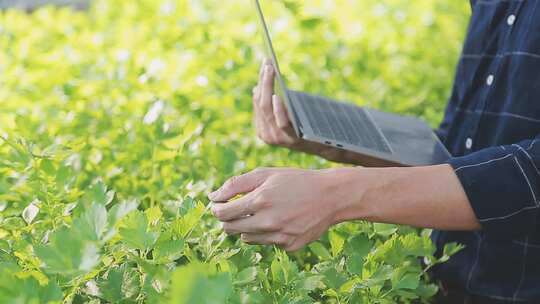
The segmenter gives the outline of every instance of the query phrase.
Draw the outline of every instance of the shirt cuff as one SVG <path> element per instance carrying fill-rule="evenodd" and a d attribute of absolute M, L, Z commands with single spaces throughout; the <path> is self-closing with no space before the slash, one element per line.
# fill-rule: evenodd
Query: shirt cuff
<path fill-rule="evenodd" d="M 462 157 L 451 158 L 448 162 L 453 168 L 463 187 L 478 220 L 487 236 L 498 238 L 513 238 L 531 233 L 536 229 L 538 214 L 539 179 L 533 163 L 531 167 L 530 157 L 524 149 L 517 145 L 488 148 Z"/>

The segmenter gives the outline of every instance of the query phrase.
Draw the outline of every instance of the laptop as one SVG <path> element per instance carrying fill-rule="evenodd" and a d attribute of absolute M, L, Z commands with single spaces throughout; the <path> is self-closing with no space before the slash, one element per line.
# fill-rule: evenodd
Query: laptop
<path fill-rule="evenodd" d="M 366 166 L 416 166 L 440 164 L 445 162 L 451 155 L 427 123 L 415 117 L 398 115 L 377 110 L 306 93 L 289 89 L 281 73 L 268 28 L 259 0 L 254 0 L 259 19 L 260 29 L 264 39 L 266 57 L 271 58 L 275 71 L 275 92 L 283 101 L 288 111 L 290 120 L 297 136 L 305 140 L 341 149 L 348 155 L 347 159 L 354 159 L 355 163 Z"/>

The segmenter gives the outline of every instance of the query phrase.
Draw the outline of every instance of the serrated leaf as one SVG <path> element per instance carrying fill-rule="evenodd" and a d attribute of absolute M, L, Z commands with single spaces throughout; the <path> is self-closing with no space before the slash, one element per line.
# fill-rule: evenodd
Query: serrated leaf
<path fill-rule="evenodd" d="M 203 215 L 206 209 L 202 203 L 198 202 L 194 207 L 188 210 L 186 214 L 182 217 L 176 220 L 174 224 L 175 230 L 181 238 L 186 238 L 188 235 L 194 228 L 196 226 Z"/>
<path fill-rule="evenodd" d="M 107 225 L 107 211 L 105 206 L 97 203 L 94 203 L 84 211 L 80 218 L 76 219 L 74 223 L 75 229 L 78 229 L 80 235 L 85 239 L 93 241 L 97 241 L 100 240 L 106 231 Z"/>
<path fill-rule="evenodd" d="M 328 251 L 320 242 L 314 242 L 308 245 L 308 246 L 311 251 L 318 257 L 322 260 L 331 260 L 332 258 L 331 254 Z"/>
<path fill-rule="evenodd" d="M 82 238 L 74 229 L 70 229 L 64 227 L 53 233 L 49 238 L 49 244 L 36 246 L 35 251 L 38 257 L 43 261 L 45 271 L 50 273 L 63 275 L 69 277 L 81 275 L 89 272 L 98 264 L 100 256 L 96 244 L 91 241 Z"/>
<path fill-rule="evenodd" d="M 123 264 L 122 266 L 110 269 L 105 280 L 103 279 L 98 282 L 99 289 L 101 292 L 103 298 L 108 301 L 113 303 L 120 302 L 127 299 L 134 299 L 139 293 L 140 287 L 139 289 L 140 283 L 139 274 L 134 270 L 129 268 L 128 264 Z"/>
<path fill-rule="evenodd" d="M 252 266 L 244 269 L 238 273 L 236 274 L 234 282 L 235 285 L 244 285 L 250 283 L 256 279 L 257 272 L 258 270 L 257 268 Z"/>
<path fill-rule="evenodd" d="M 350 255 L 355 254 L 359 257 L 363 258 L 368 255 L 371 250 L 373 246 L 373 242 L 369 239 L 367 235 L 363 234 L 359 234 L 350 238 L 347 242 L 345 250 L 346 250 L 346 253 Z"/>
<path fill-rule="evenodd" d="M 334 267 L 330 267 L 324 271 L 323 274 L 324 278 L 323 280 L 326 286 L 337 291 L 347 280 L 346 276 L 342 273 L 337 271 Z"/>
<path fill-rule="evenodd" d="M 117 222 L 133 211 L 137 209 L 139 202 L 135 200 L 126 200 L 113 206 L 109 212 L 108 211 L 109 217 L 109 223 L 112 225 L 116 224 Z"/>
<path fill-rule="evenodd" d="M 153 206 L 155 207 L 148 208 L 145 212 L 147 218 L 149 223 L 153 226 L 157 224 L 162 218 L 162 214 L 163 216 L 161 209 L 157 206 Z"/>
<path fill-rule="evenodd" d="M 107 192 L 107 188 L 105 184 L 101 181 L 99 181 L 92 186 L 91 186 L 88 192 L 92 202 L 104 205 L 106 205 L 108 201 Z"/>
<path fill-rule="evenodd" d="M 443 254 L 447 256 L 451 256 L 462 250 L 464 247 L 463 245 L 454 242 L 445 244 L 443 250 Z"/>
<path fill-rule="evenodd" d="M 193 198 L 189 197 L 185 197 L 181 203 L 179 211 L 181 216 L 185 216 L 189 212 L 197 206 L 197 203 Z"/>
<path fill-rule="evenodd" d="M 345 238 L 335 230 L 331 230 L 328 235 L 331 247 L 332 255 L 332 256 L 336 257 L 343 249 L 343 247 L 345 243 Z"/>
<path fill-rule="evenodd" d="M 40 284 L 38 280 L 31 276 L 24 276 L 22 277 L 16 274 L 21 272 L 21 269 L 15 264 L 0 262 L 0 271 L 2 274 L 0 277 L 0 303 L 60 303 L 63 297 L 62 292 L 57 282 L 53 280 Z"/>
<path fill-rule="evenodd" d="M 308 276 L 298 281 L 297 285 L 296 283 L 297 288 L 302 289 L 300 290 L 312 291 L 316 289 L 321 287 L 322 283 L 324 277 L 321 275 L 308 275 Z"/>
<path fill-rule="evenodd" d="M 132 249 L 146 250 L 151 249 L 154 245 L 157 239 L 157 234 L 154 232 L 148 230 L 148 222 L 146 216 L 142 212 L 138 211 L 134 211 L 127 216 L 124 220 L 119 230 L 119 234 L 122 242 Z"/>
<path fill-rule="evenodd" d="M 178 259 L 183 255 L 184 241 L 182 240 L 175 240 L 168 239 L 168 240 L 158 241 L 153 252 L 154 260 L 161 262 L 170 262 L 174 261 Z"/>
<path fill-rule="evenodd" d="M 382 265 L 377 268 L 376 269 L 374 273 L 370 276 L 368 280 L 364 282 L 365 285 L 370 287 L 373 286 L 383 283 L 383 282 L 391 279 L 393 273 L 393 269 L 391 266 L 387 265 Z"/>
<path fill-rule="evenodd" d="M 363 255 L 357 253 L 353 253 L 353 254 L 346 257 L 346 263 L 347 269 L 351 274 L 356 275 L 360 275 L 362 272 L 363 267 L 364 263 L 364 256 L 361 256 Z"/>
<path fill-rule="evenodd" d="M 404 253 L 417 257 L 425 256 L 429 256 L 434 254 L 436 249 L 434 245 L 429 238 L 419 236 L 411 233 L 404 236 L 400 237 L 400 241 L 403 246 Z"/>
<path fill-rule="evenodd" d="M 384 237 L 388 237 L 393 234 L 397 232 L 397 230 L 398 230 L 396 225 L 381 223 L 374 223 L 373 226 L 375 233 Z"/>
<path fill-rule="evenodd" d="M 419 274 L 412 273 L 408 273 L 403 276 L 394 284 L 393 285 L 393 289 L 416 289 L 419 285 L 419 283 L 420 279 Z"/>

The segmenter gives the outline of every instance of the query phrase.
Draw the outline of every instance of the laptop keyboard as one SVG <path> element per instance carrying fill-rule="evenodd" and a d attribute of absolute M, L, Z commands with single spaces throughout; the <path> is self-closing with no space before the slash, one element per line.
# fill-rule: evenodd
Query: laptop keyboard
<path fill-rule="evenodd" d="M 368 148 L 373 150 L 391 153 L 391 150 L 383 135 L 372 121 L 365 109 L 353 105 L 333 101 L 322 97 L 296 92 L 291 92 L 300 103 L 304 111 L 315 134 L 322 137 L 332 140 L 336 140 L 350 144 Z"/>

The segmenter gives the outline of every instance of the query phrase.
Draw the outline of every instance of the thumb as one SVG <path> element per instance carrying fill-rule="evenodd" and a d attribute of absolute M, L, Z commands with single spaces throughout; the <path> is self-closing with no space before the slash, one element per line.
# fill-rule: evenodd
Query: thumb
<path fill-rule="evenodd" d="M 271 169 L 259 168 L 243 175 L 235 176 L 226 181 L 219 189 L 213 192 L 208 195 L 209 199 L 215 202 L 223 202 L 227 201 L 235 196 L 239 194 L 247 193 L 252 191 L 259 187 L 271 174 Z"/>

